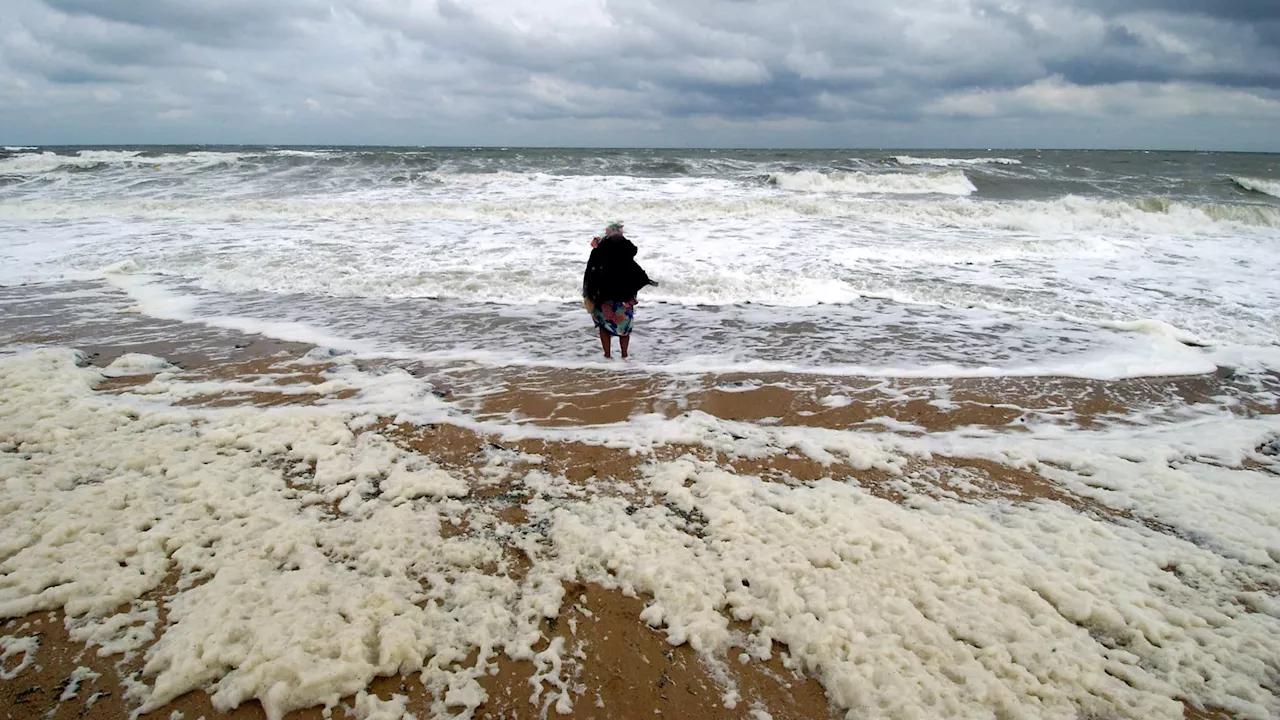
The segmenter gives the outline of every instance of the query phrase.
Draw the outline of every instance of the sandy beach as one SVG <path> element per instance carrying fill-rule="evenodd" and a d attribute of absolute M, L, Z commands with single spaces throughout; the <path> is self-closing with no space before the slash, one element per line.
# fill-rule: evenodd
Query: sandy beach
<path fill-rule="evenodd" d="M 154 719 L 699 718 L 897 720 L 1267 720 L 1280 716 L 1280 233 L 1274 154 L 1044 150 L 649 149 L 199 146 L 38 147 L 25 143 L 0 148 L 0 719 Z M 638 291 L 629 360 L 606 360 L 582 299 L 591 238 L 620 221 L 651 284 Z"/>
<path fill-rule="evenodd" d="M 1206 406 L 1273 428 L 1279 379 L 1216 374 L 1104 381 L 1061 378 L 886 379 L 775 374 L 685 375 L 522 368 L 433 367 L 390 358 L 354 358 L 311 346 L 129 316 L 115 344 L 83 344 L 75 326 L 49 332 L 59 301 L 32 295 L 26 310 L 2 321 L 7 354 L 0 358 L 0 465 L 5 480 L 0 555 L 0 636 L 3 652 L 0 710 L 8 718 L 534 718 L 1119 717 L 1266 718 L 1278 711 L 1280 548 L 1248 529 L 1273 517 L 1275 506 L 1256 508 L 1235 537 L 1222 529 L 1219 491 L 1274 499 L 1280 462 L 1266 443 L 1216 453 L 1122 431 L 1176 424 L 1186 409 Z M 1050 439 L 1056 426 L 1065 434 L 1120 432 L 1122 447 L 1077 463 L 988 441 L 995 435 Z M 1160 483 L 1204 472 L 1212 479 L 1201 517 L 1186 516 Z"/>

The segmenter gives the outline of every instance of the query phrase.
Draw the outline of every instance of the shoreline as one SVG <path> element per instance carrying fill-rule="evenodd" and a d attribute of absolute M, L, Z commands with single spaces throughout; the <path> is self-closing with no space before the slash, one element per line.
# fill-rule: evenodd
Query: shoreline
<path fill-rule="evenodd" d="M 340 404 L 369 390 L 325 372 L 340 365 L 364 378 L 400 373 L 413 378 L 416 364 L 335 357 L 298 363 L 314 347 L 224 333 L 215 343 L 187 341 L 179 325 L 159 323 L 158 332 L 174 332 L 167 342 L 122 343 L 82 348 L 90 364 L 105 368 L 128 352 L 159 356 L 178 366 L 163 377 L 159 402 L 194 412 L 260 413 L 310 407 L 321 413 L 348 413 L 353 437 L 378 436 L 404 457 L 422 459 L 465 485 L 429 498 L 441 540 L 507 533 L 501 554 L 485 568 L 512 581 L 525 583 L 546 539 L 535 526 L 549 521 L 541 506 L 577 496 L 624 503 L 631 513 L 674 513 L 695 538 L 708 519 L 678 505 L 676 489 L 659 492 L 641 480 L 670 464 L 690 463 L 706 472 L 764 481 L 760 488 L 808 489 L 843 482 L 866 492 L 868 499 L 915 513 L 935 501 L 994 504 L 1016 508 L 1062 507 L 1102 529 L 1183 536 L 1186 532 L 1137 507 L 1117 507 L 1055 479 L 1053 466 L 952 455 L 919 455 L 899 464 L 797 445 L 769 447 L 754 456 L 711 442 L 656 440 L 642 450 L 552 433 L 512 439 L 486 429 L 486 420 L 545 429 L 605 428 L 646 413 L 663 422 L 697 411 L 717 420 L 754 426 L 849 431 L 891 430 L 911 435 L 996 430 L 1015 433 L 1020 417 L 1076 431 L 1124 423 L 1129 411 L 1194 404 L 1237 392 L 1224 411 L 1247 416 L 1280 411 L 1255 400 L 1225 374 L 1103 383 L 1060 378 L 949 382 L 827 378 L 799 384 L 794 376 L 709 376 L 693 379 L 672 396 L 668 377 L 617 390 L 617 378 L 553 371 L 463 368 L 432 376 L 422 402 L 450 403 L 468 422 L 419 422 L 390 413 L 362 417 Z M 642 620 L 658 600 L 653 592 L 630 591 L 617 574 L 614 588 L 582 577 L 562 581 L 555 616 L 541 619 L 535 654 L 559 644 L 554 675 L 545 661 L 503 657 L 477 677 L 489 699 L 476 707 L 475 717 L 532 717 L 557 711 L 549 696 L 570 699 L 575 717 L 744 717 L 758 711 L 774 718 L 830 717 L 839 708 L 813 672 L 799 674 L 782 664 L 790 649 L 775 639 L 762 654 L 749 621 L 725 618 L 733 643 L 712 667 L 687 641 L 673 645 L 670 627 Z M 32 668 L 0 683 L 0 708 L 16 719 L 32 708 L 52 718 L 121 717 L 135 706 L 123 699 L 127 681 L 167 628 L 164 618 L 175 599 L 211 580 L 196 569 L 184 575 L 171 566 L 155 586 L 116 612 L 137 618 L 155 612 L 153 637 L 131 649 L 133 657 L 117 668 L 118 656 L 102 657 L 69 636 L 64 612 L 41 610 L 3 621 L 0 637 L 41 637 Z M 333 498 L 315 462 L 296 462 L 276 470 L 291 501 L 320 518 L 359 518 L 362 511 Z M 374 679 L 368 690 L 382 699 L 381 710 L 429 717 L 432 697 L 415 671 Z M 203 690 L 194 690 L 142 717 L 223 717 Z M 95 397 L 145 400 L 157 372 L 105 379 L 94 389 Z M 1195 720 L 1252 716 L 1196 706 L 1183 697 L 1183 717 Z M 332 711 L 348 705 L 359 718 L 375 709 L 368 697 L 346 693 Z M 226 718 L 266 718 L 258 700 L 247 698 Z M 725 708 L 726 669 L 742 700 Z M 1275 602 L 1280 586 L 1243 587 Z M 68 681 L 81 666 L 90 669 L 71 698 Z M 288 719 L 322 717 L 319 708 L 288 713 Z M 360 493 L 388 494 L 386 478 Z M 478 659 L 458 656 L 451 667 L 467 668 Z M 1170 565 L 1171 579 L 1186 571 Z M 75 337 L 47 338 L 61 345 Z M 1258 472 L 1276 473 L 1280 463 Z"/>

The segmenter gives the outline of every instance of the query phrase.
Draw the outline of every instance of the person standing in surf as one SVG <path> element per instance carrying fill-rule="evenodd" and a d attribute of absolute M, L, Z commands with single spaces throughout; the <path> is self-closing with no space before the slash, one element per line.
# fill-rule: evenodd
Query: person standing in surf
<path fill-rule="evenodd" d="M 638 251 L 635 245 L 625 237 L 622 222 L 614 222 L 607 226 L 602 236 L 593 238 L 591 252 L 584 275 L 582 292 L 585 306 L 597 327 L 605 358 L 612 359 L 612 338 L 618 336 L 622 359 L 628 357 L 629 343 L 638 291 L 648 285 L 656 285 L 634 259 Z"/>

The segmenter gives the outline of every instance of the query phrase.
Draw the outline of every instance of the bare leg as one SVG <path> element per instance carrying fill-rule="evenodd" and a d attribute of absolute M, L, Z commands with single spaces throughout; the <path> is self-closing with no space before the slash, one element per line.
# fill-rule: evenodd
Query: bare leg
<path fill-rule="evenodd" d="M 620 336 L 619 340 L 621 351 L 621 355 L 624 359 L 628 357 L 629 339 L 629 335 L 624 336 Z"/>
<path fill-rule="evenodd" d="M 611 349 L 612 345 L 611 340 L 611 335 L 605 330 L 602 328 L 598 330 L 605 358 L 612 358 Z"/>

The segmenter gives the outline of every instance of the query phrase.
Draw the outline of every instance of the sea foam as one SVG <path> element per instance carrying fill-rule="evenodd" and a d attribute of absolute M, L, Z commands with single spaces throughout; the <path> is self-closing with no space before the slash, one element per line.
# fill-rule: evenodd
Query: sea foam
<path fill-rule="evenodd" d="M 572 659 L 563 643 L 538 651 L 544 620 L 566 612 L 561 582 L 587 582 L 652 598 L 638 618 L 717 667 L 732 642 L 758 663 L 784 647 L 783 665 L 818 679 L 834 707 L 870 718 L 934 715 L 974 717 L 992 713 L 1068 719 L 1085 713 L 1122 718 L 1182 718 L 1182 699 L 1256 718 L 1280 712 L 1272 681 L 1280 666 L 1280 609 L 1258 589 L 1280 583 L 1280 523 L 1265 473 L 1239 468 L 1254 443 L 1280 430 L 1273 417 L 1235 421 L 1228 432 L 1204 432 L 1201 425 L 1077 435 L 960 432 L 923 438 L 728 422 L 698 413 L 576 430 L 507 425 L 510 434 L 545 432 L 581 442 L 702 444 L 732 458 L 792 453 L 869 468 L 899 480 L 900 504 L 878 497 L 852 479 L 771 482 L 690 457 L 646 464 L 628 496 L 494 458 L 524 498 L 527 523 L 503 524 L 486 501 L 470 501 L 475 481 L 361 428 L 363 418 L 404 408 L 404 396 L 385 395 L 378 411 L 360 397 L 367 383 L 416 381 L 406 373 L 346 371 L 357 396 L 317 408 L 212 409 L 173 406 L 162 399 L 187 395 L 172 375 L 114 397 L 93 391 L 103 376 L 69 351 L 46 350 L 0 359 L 0 470 L 6 478 L 2 615 L 63 607 L 75 626 L 94 624 L 104 649 L 143 626 L 156 639 L 130 697 L 148 712 L 202 687 L 223 712 L 256 697 L 273 720 L 288 711 L 355 695 L 361 712 L 402 706 L 359 695 L 375 676 L 415 672 L 435 699 L 430 711 L 470 717 L 486 697 L 476 679 L 490 672 L 499 652 L 549 668 L 532 694 L 568 713 L 580 698 L 558 674 Z M 1061 502 L 949 497 L 917 491 L 946 478 L 912 470 L 914 461 L 960 452 L 1023 468 L 1045 459 L 1056 481 L 1090 490 L 1116 517 L 1075 511 Z M 155 614 L 108 622 L 173 574 L 182 578 L 167 600 L 167 626 Z M 466 421 L 443 406 L 418 405 L 435 423 Z M 519 574 L 503 555 L 507 545 L 526 549 L 528 570 Z M 748 688 L 720 687 L 726 706 L 745 704 Z M 33 651 L 28 639 L 5 640 L 5 656 Z M 441 525 L 464 512 L 469 529 L 441 534 Z M 315 469 L 307 475 L 286 475 L 295 465 Z M 381 492 L 386 480 L 408 492 Z"/>
<path fill-rule="evenodd" d="M 874 202 L 849 202 L 838 197 L 839 189 L 825 190 L 821 179 L 811 188 L 802 181 L 797 187 L 815 190 L 787 196 L 747 196 L 740 187 L 709 188 L 698 194 L 677 190 L 649 196 L 641 192 L 624 198 L 610 197 L 602 183 L 598 198 L 574 199 L 568 195 L 543 200 L 504 198 L 466 202 L 425 193 L 415 200 L 392 198 L 359 202 L 340 198 L 279 200 L 221 199 L 176 200 L 159 198 L 99 199 L 72 201 L 35 199 L 21 203 L 0 203 L 0 220 L 25 221 L 56 220 L 141 220 L 181 222 L 260 220 L 264 221 L 407 222 L 474 222 L 480 225 L 515 222 L 543 224 L 560 230 L 566 224 L 594 227 L 596 217 L 628 217 L 636 226 L 704 222 L 719 217 L 727 224 L 749 221 L 803 221 L 810 218 L 831 222 L 892 222 L 945 231 L 955 227 L 1033 232 L 1194 233 L 1230 232 L 1234 228 L 1280 229 L 1280 207 L 1169 200 L 1158 197 L 1126 200 L 1067 196 L 1052 200 L 1010 201 L 951 199 L 931 203 L 907 198 L 903 195 L 938 192 L 910 182 L 902 192 L 867 189 L 849 191 L 849 195 L 888 193 Z"/>
<path fill-rule="evenodd" d="M 996 157 L 956 158 L 940 157 L 915 157 L 907 155 L 894 156 L 895 163 L 905 166 L 912 166 L 919 165 L 945 167 L 964 166 L 997 165 L 1021 165 L 1022 161 L 1014 158 Z"/>
<path fill-rule="evenodd" d="M 242 154 L 229 152 L 201 151 L 152 155 L 144 155 L 142 151 L 116 150 L 81 150 L 72 155 L 62 154 L 49 151 L 20 153 L 0 160 L 0 175 L 34 176 L 68 170 L 81 170 L 103 168 L 152 168 L 156 166 L 200 166 L 204 167 L 233 164 L 242 158 Z"/>
<path fill-rule="evenodd" d="M 1276 197 L 1280 197 L 1280 180 L 1246 177 L 1233 177 L 1231 180 L 1244 189 Z"/>
<path fill-rule="evenodd" d="M 785 190 L 799 191 L 863 194 L 933 194 L 965 196 L 975 193 L 977 189 L 961 171 L 913 173 L 822 172 L 800 171 L 792 173 L 774 173 L 771 177 L 772 183 Z"/>

